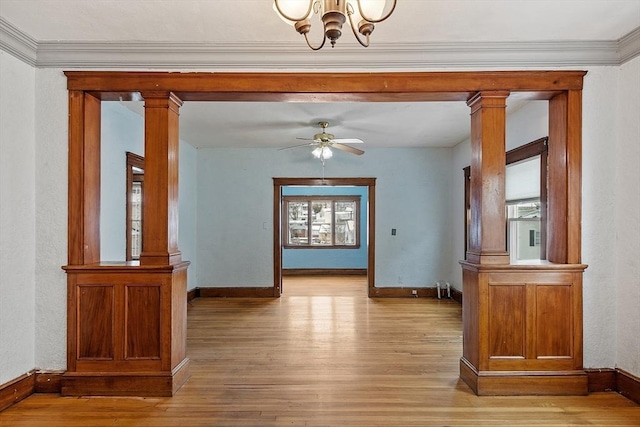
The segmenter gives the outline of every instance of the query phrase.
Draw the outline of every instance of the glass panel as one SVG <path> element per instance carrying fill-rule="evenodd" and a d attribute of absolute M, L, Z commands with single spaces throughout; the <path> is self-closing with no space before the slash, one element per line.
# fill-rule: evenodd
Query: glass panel
<path fill-rule="evenodd" d="M 311 245 L 329 246 L 332 245 L 332 202 L 329 200 L 319 200 L 317 201 L 312 201 L 312 238 Z"/>
<path fill-rule="evenodd" d="M 139 180 L 132 183 L 131 202 L 131 257 L 134 259 L 139 259 L 141 250 L 141 237 L 142 203 L 142 184 Z"/>
<path fill-rule="evenodd" d="M 509 226 L 508 235 L 508 240 L 510 256 L 511 261 L 528 260 L 540 259 L 541 252 L 540 225 L 540 218 L 541 214 L 539 201 L 523 201 L 507 206 Z"/>
<path fill-rule="evenodd" d="M 289 230 L 288 241 L 289 245 L 308 245 L 308 201 L 294 202 L 292 201 L 287 203 L 288 209 L 288 232 Z"/>
<path fill-rule="evenodd" d="M 357 215 L 356 208 L 356 201 L 336 201 L 335 206 L 335 245 L 356 245 L 356 222 L 355 220 Z"/>

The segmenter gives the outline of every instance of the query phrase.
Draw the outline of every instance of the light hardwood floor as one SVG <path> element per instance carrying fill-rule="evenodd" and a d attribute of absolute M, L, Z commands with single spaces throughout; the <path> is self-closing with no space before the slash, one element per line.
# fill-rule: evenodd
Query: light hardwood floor
<path fill-rule="evenodd" d="M 458 377 L 458 363 L 461 352 L 461 306 L 454 301 L 427 299 L 367 299 L 365 279 L 360 277 L 286 278 L 281 299 L 197 299 L 188 310 L 188 354 L 191 359 L 191 380 L 172 398 L 75 398 L 46 394 L 32 396 L 0 414 L 0 426 L 379 426 L 640 426 L 640 406 L 614 393 L 595 393 L 585 397 L 476 397 Z"/>

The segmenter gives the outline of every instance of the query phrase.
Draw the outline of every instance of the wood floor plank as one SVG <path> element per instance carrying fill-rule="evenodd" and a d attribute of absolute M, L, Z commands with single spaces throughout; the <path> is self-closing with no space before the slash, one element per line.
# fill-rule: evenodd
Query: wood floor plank
<path fill-rule="evenodd" d="M 427 299 L 367 299 L 366 278 L 356 276 L 309 278 L 292 276 L 285 278 L 284 293 L 280 299 L 248 298 L 220 299 L 195 299 L 188 312 L 187 352 L 191 360 L 191 380 L 172 398 L 62 397 L 50 394 L 35 394 L 0 414 L 0 426 L 228 426 L 299 426 L 314 427 L 337 426 L 567 426 L 640 426 L 640 406 L 615 393 L 596 393 L 579 397 L 477 397 L 458 377 L 458 364 L 462 349 L 461 306 L 454 301 Z"/>

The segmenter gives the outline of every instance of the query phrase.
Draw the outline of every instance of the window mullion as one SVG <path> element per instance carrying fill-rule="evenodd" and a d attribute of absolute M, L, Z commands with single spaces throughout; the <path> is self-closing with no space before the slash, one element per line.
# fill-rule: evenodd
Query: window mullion
<path fill-rule="evenodd" d="M 336 227 L 335 215 L 336 207 L 337 203 L 335 199 L 330 202 L 332 203 L 331 220 L 332 224 L 332 228 L 331 245 L 335 247 L 335 243 Z"/>
<path fill-rule="evenodd" d="M 310 199 L 308 200 L 307 201 L 307 224 L 308 228 L 307 233 L 307 246 L 313 246 L 312 241 L 313 243 L 312 228 L 312 200 Z"/>

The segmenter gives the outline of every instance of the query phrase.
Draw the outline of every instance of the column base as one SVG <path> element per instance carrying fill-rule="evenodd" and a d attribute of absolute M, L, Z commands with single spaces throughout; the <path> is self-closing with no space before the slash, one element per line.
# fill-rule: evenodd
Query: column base
<path fill-rule="evenodd" d="M 547 395 L 551 396 L 558 395 L 574 396 L 588 394 L 588 376 L 583 370 L 569 371 L 544 371 L 540 372 L 518 371 L 479 371 L 463 357 L 460 361 L 460 378 L 479 396 L 502 396 Z"/>
<path fill-rule="evenodd" d="M 138 373 L 88 373 L 68 372 L 63 375 L 62 380 L 61 395 L 66 396 L 126 396 L 149 397 L 172 397 L 186 382 L 190 376 L 189 359 L 185 358 L 172 372 L 164 373 L 160 372 Z"/>
<path fill-rule="evenodd" d="M 504 251 L 496 252 L 477 252 L 470 250 L 466 254 L 466 261 L 473 264 L 488 265 L 506 265 L 510 264 L 510 257 L 509 253 Z"/>

